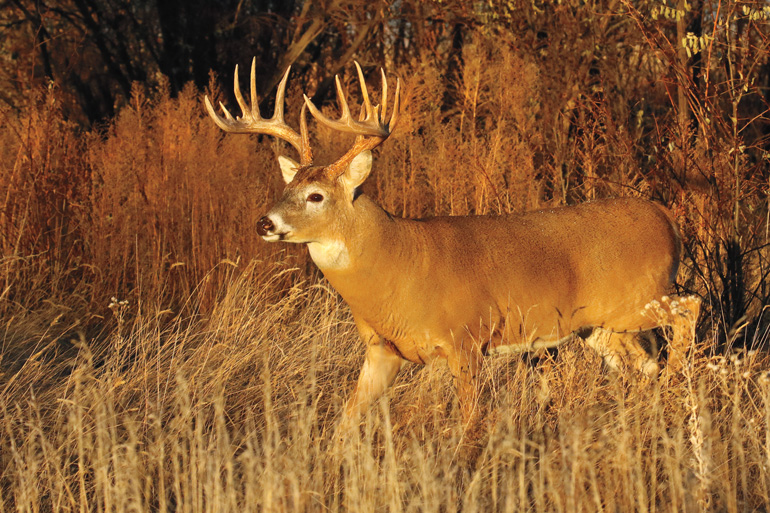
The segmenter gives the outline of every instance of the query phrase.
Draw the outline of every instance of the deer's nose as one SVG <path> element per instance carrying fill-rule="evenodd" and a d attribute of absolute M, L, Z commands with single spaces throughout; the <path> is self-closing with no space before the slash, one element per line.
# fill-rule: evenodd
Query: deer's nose
<path fill-rule="evenodd" d="M 268 235 L 268 233 L 272 232 L 275 228 L 274 224 L 270 218 L 264 215 L 257 223 L 257 231 L 260 236 L 264 236 Z"/>

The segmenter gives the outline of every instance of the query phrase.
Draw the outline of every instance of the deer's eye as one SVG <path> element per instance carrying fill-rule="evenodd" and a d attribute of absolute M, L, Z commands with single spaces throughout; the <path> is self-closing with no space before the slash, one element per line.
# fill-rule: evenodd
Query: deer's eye
<path fill-rule="evenodd" d="M 324 198 L 322 194 L 318 193 L 312 193 L 307 197 L 307 201 L 317 203 L 323 201 Z"/>

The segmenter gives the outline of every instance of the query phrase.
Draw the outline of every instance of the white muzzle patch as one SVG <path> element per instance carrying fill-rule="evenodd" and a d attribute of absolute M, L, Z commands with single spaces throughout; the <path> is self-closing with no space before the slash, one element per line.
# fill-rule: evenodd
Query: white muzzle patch
<path fill-rule="evenodd" d="M 291 235 L 294 227 L 284 222 L 280 214 L 268 214 L 267 216 L 273 224 L 273 228 L 270 233 L 262 236 L 263 240 L 270 242 L 285 241 L 289 242 L 291 241 L 286 239 Z"/>

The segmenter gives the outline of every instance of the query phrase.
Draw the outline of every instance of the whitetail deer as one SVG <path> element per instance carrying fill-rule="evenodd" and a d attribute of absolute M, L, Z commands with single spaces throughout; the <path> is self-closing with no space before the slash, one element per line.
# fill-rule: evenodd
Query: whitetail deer
<path fill-rule="evenodd" d="M 557 346 L 579 331 L 610 367 L 630 367 L 654 375 L 659 367 L 638 343 L 639 333 L 657 326 L 644 312 L 645 305 L 666 295 L 677 272 L 681 246 L 677 228 L 667 210 L 651 202 L 632 198 L 590 202 L 583 205 L 501 216 L 438 217 L 418 221 L 393 217 L 357 189 L 371 172 L 372 150 L 390 136 L 399 116 L 400 81 L 397 85 L 391 117 L 387 120 L 387 83 L 383 72 L 382 106 L 372 107 L 361 68 L 356 64 L 364 104 L 360 119 L 353 119 L 337 77 L 337 94 L 342 113 L 339 121 L 326 118 L 305 95 L 298 134 L 283 121 L 283 105 L 288 69 L 278 87 L 273 118 L 261 119 L 255 89 L 255 70 L 252 62 L 250 108 L 241 96 L 236 66 L 235 95 L 243 113 L 237 120 L 222 106 L 225 118 L 219 117 L 206 97 L 206 109 L 217 125 L 227 132 L 269 134 L 289 142 L 300 154 L 300 164 L 279 155 L 278 159 L 286 186 L 280 201 L 258 222 L 257 231 L 267 241 L 306 243 L 313 261 L 348 304 L 366 348 L 366 357 L 356 388 L 346 405 L 345 420 L 352 424 L 393 381 L 403 361 L 423 363 L 445 358 L 453 375 L 464 420 L 469 421 L 475 408 L 478 372 L 483 354 L 517 352 Z M 306 121 L 306 109 L 318 122 L 339 131 L 358 135 L 353 147 L 329 166 L 313 166 Z"/>

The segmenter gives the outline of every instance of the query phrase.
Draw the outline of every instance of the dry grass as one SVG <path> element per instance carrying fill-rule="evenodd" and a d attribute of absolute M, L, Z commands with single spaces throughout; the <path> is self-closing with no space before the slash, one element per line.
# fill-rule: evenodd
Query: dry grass
<path fill-rule="evenodd" d="M 767 337 L 761 295 L 751 297 L 743 324 L 725 327 L 715 303 L 704 302 L 706 325 L 692 345 L 693 320 L 683 316 L 671 338 L 681 372 L 666 372 L 654 383 L 604 370 L 598 357 L 576 340 L 535 363 L 517 357 L 487 360 L 484 370 L 485 433 L 472 441 L 464 438 L 446 368 L 404 368 L 386 398 L 369 414 L 358 439 L 341 443 L 333 436 L 338 412 L 355 381 L 363 356 L 348 309 L 309 263 L 304 248 L 262 244 L 252 227 L 280 191 L 280 178 L 269 143 L 243 137 L 223 137 L 204 116 L 198 93 L 189 89 L 178 98 L 137 92 L 130 106 L 102 131 L 85 134 L 62 120 L 53 90 L 30 100 L 29 116 L 5 114 L 0 136 L 0 320 L 0 509 L 22 511 L 373 511 L 737 511 L 770 509 L 770 383 L 765 352 L 729 349 L 750 323 L 754 328 L 745 344 L 761 346 Z M 375 173 L 364 189 L 390 211 L 407 216 L 508 212 L 608 195 L 666 196 L 677 211 L 689 249 L 678 281 L 706 299 L 718 298 L 726 286 L 700 270 L 723 271 L 713 252 L 727 237 L 732 211 L 708 190 L 672 187 L 661 170 L 679 155 L 672 149 L 669 161 L 640 170 L 638 149 L 651 137 L 634 128 L 636 119 L 611 102 L 581 100 L 564 110 L 542 84 L 552 84 L 544 69 L 481 37 L 468 48 L 461 83 L 453 84 L 463 99 L 450 114 L 438 110 L 434 93 L 439 74 L 429 61 L 403 70 L 407 110 L 400 131 L 377 156 Z M 761 234 L 766 211 L 759 185 L 746 179 L 745 234 Z M 745 252 L 741 287 L 759 291 L 767 265 L 765 246 Z M 732 165 L 691 148 L 691 157 L 726 185 Z M 320 128 L 315 137 L 322 160 L 340 143 Z M 292 88 L 290 105 L 298 105 L 299 88 Z"/>
<path fill-rule="evenodd" d="M 486 435 L 475 449 L 464 443 L 446 369 L 411 367 L 402 372 L 389 395 L 367 419 L 360 439 L 338 444 L 333 434 L 336 415 L 361 363 L 360 345 L 345 306 L 325 286 L 301 281 L 297 269 L 270 269 L 263 274 L 287 274 L 297 281 L 281 298 L 275 299 L 270 281 L 259 287 L 254 266 L 232 280 L 207 319 L 182 318 L 163 324 L 152 310 L 136 317 L 137 304 L 114 306 L 118 326 L 110 335 L 113 346 L 98 353 L 82 338 L 68 341 L 77 351 L 58 376 L 51 377 L 46 352 L 28 361 L 5 386 L 2 416 L 2 499 L 4 507 L 21 511 L 141 510 L 178 511 L 404 510 L 409 511 L 735 511 L 770 507 L 769 443 L 770 389 L 765 357 L 755 352 L 708 358 L 701 352 L 688 352 L 683 371 L 649 382 L 603 372 L 599 359 L 576 340 L 535 367 L 518 358 L 488 360 L 485 370 Z"/>

